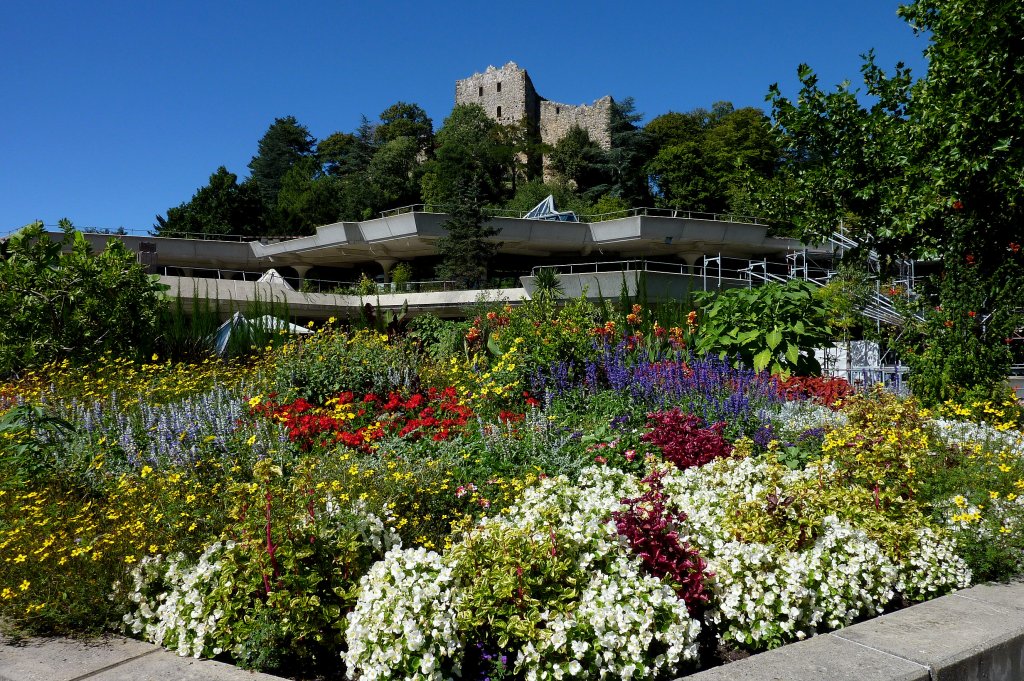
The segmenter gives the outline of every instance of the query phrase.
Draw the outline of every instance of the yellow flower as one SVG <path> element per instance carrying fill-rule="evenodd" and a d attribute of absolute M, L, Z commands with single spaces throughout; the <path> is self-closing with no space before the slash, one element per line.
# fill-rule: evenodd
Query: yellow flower
<path fill-rule="evenodd" d="M 156 362 L 159 360 L 158 356 L 155 352 L 151 357 L 151 361 Z"/>
<path fill-rule="evenodd" d="M 14 560 L 15 563 L 20 563 L 25 562 L 26 558 L 28 557 L 24 554 L 19 554 Z"/>
<path fill-rule="evenodd" d="M 26 591 L 30 588 L 30 584 L 32 584 L 27 580 L 23 580 L 23 582 L 19 585 L 19 589 L 24 592 L 25 591 Z"/>

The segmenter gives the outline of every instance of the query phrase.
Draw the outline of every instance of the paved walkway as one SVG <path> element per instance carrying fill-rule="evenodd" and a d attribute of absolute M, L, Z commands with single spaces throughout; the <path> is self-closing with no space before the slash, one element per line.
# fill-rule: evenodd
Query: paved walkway
<path fill-rule="evenodd" d="M 0 681 L 75 681 L 87 679 L 95 681 L 281 681 L 280 677 L 246 671 L 231 665 L 213 661 L 179 657 L 177 654 L 149 643 L 113 636 L 87 641 L 60 638 L 28 639 L 13 645 L 8 637 L 0 637 Z"/>

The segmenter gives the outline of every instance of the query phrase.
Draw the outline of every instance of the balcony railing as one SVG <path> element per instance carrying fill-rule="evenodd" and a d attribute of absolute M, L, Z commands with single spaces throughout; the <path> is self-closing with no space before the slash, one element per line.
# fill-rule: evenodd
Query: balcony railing
<path fill-rule="evenodd" d="M 673 208 L 639 207 L 635 208 L 597 214 L 579 214 L 580 222 L 589 223 L 640 216 L 659 217 L 726 222 L 759 225 L 767 225 L 765 219 L 733 213 L 719 213 L 695 211 Z M 446 214 L 450 206 L 435 204 L 414 204 L 380 212 L 381 219 L 411 213 Z M 518 211 L 502 209 L 486 209 L 486 213 L 491 216 L 518 219 L 524 218 L 528 211 Z"/>

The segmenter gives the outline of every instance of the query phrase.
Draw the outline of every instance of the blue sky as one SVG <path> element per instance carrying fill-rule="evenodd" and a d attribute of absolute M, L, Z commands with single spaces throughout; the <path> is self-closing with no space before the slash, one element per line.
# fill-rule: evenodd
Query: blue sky
<path fill-rule="evenodd" d="M 293 115 L 317 137 L 357 128 L 361 113 L 373 118 L 398 99 L 420 104 L 439 127 L 453 105 L 454 80 L 512 60 L 528 70 L 541 96 L 567 103 L 588 103 L 602 96 L 633 96 L 647 119 L 670 110 L 685 111 L 726 99 L 738 106 L 763 106 L 768 85 L 778 81 L 787 94 L 796 91 L 796 65 L 806 61 L 828 85 L 859 77 L 860 54 L 874 47 L 884 68 L 902 60 L 923 76 L 925 41 L 896 16 L 897 1 L 877 0 L 855 2 L 742 0 L 655 2 L 538 2 L 522 0 L 513 3 L 370 1 L 297 2 L 207 0 L 159 2 L 8 0 L 0 10 L 0 234 L 39 218 L 49 224 L 68 216 L 79 226 L 147 230 L 166 209 L 190 198 L 220 164 L 244 178 L 258 140 L 276 117 Z"/>

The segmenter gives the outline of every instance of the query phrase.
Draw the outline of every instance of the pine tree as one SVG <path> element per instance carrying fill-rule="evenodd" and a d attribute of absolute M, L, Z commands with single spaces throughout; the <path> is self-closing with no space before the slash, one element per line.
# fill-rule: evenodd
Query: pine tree
<path fill-rule="evenodd" d="M 456 186 L 457 199 L 449 209 L 449 218 L 442 225 L 447 231 L 447 235 L 438 241 L 438 250 L 443 260 L 436 271 L 440 278 L 454 281 L 466 288 L 479 288 L 487 279 L 488 266 L 501 244 L 492 239 L 501 231 L 484 223 L 487 218 L 480 195 L 475 188 L 477 183 L 469 181 L 459 181 Z"/>

